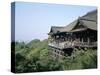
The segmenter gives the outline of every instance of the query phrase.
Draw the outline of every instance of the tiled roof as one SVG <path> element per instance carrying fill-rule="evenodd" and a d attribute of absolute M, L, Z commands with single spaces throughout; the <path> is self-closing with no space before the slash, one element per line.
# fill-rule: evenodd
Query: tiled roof
<path fill-rule="evenodd" d="M 73 22 L 66 26 L 62 27 L 52 26 L 51 29 L 50 33 L 54 34 L 60 32 L 68 32 L 72 31 L 70 32 L 75 31 L 75 28 L 77 26 L 81 25 L 89 29 L 96 30 L 97 30 L 97 10 L 93 10 L 95 11 L 90 12 L 83 16 L 73 21 Z M 78 29 L 79 30 L 81 31 L 81 29 Z M 77 27 L 76 29 L 77 31 Z M 82 29 L 83 29 L 83 28 L 82 27 Z"/>

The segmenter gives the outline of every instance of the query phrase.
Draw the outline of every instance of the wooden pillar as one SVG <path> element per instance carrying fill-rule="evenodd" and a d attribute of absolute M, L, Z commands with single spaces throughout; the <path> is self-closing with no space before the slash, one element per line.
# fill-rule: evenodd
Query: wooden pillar
<path fill-rule="evenodd" d="M 82 44 L 84 42 L 82 37 Z"/>
<path fill-rule="evenodd" d="M 90 42 L 90 40 L 88 36 L 88 45 Z"/>

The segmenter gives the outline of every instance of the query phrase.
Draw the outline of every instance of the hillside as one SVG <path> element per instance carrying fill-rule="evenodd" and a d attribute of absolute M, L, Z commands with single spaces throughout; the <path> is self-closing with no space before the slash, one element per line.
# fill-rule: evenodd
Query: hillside
<path fill-rule="evenodd" d="M 79 50 L 75 50 L 77 51 L 72 55 L 75 55 L 75 58 L 65 58 L 61 60 L 56 60 L 58 59 L 53 60 L 49 55 L 48 52 L 49 54 L 48 47 L 48 40 L 46 39 L 42 41 L 39 40 L 39 39 L 35 39 L 26 44 L 25 42 L 16 42 L 15 45 L 15 49 L 16 63 L 16 67 L 15 65 L 16 71 L 17 73 L 28 72 L 34 72 L 47 71 L 51 71 L 66 70 L 81 69 L 97 68 L 97 50 L 91 49 L 85 49 L 85 51 L 81 50 L 83 49 Z"/>

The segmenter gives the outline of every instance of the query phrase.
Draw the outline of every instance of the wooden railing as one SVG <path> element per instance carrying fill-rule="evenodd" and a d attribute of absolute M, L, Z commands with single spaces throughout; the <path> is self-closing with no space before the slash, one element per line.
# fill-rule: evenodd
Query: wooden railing
<path fill-rule="evenodd" d="M 96 47 L 97 46 L 97 42 L 76 42 L 75 41 L 74 46 L 87 47 Z"/>
<path fill-rule="evenodd" d="M 63 49 L 64 48 L 70 48 L 78 46 L 79 47 L 97 47 L 97 42 L 88 42 L 90 43 L 86 42 L 74 42 L 76 41 L 72 42 L 67 41 L 65 42 L 59 43 L 53 42 L 48 44 L 51 46 L 55 46 L 54 47 Z"/>
<path fill-rule="evenodd" d="M 48 44 L 51 46 L 53 46 L 57 48 L 62 48 L 60 49 L 65 48 L 72 48 L 73 46 L 71 42 L 67 41 L 65 42 L 59 43 L 53 42 Z"/>

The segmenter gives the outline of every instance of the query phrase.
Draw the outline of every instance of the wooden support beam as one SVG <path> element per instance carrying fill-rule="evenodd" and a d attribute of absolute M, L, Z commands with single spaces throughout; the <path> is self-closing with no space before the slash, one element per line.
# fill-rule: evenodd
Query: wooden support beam
<path fill-rule="evenodd" d="M 88 36 L 88 45 L 90 42 L 90 40 Z"/>

